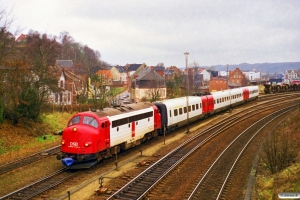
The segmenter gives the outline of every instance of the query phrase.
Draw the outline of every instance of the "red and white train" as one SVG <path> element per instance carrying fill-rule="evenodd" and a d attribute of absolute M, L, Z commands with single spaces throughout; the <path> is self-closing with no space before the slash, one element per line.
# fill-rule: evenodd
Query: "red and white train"
<path fill-rule="evenodd" d="M 61 145 L 61 154 L 56 155 L 58 160 L 62 159 L 62 163 L 70 168 L 83 168 L 92 166 L 101 160 L 140 144 L 149 139 L 157 136 L 165 131 L 168 133 L 179 127 L 186 125 L 187 121 L 192 122 L 243 103 L 257 98 L 259 94 L 258 86 L 250 86 L 228 90 L 213 92 L 209 95 L 203 96 L 189 96 L 187 101 L 186 97 L 171 99 L 153 103 L 145 102 L 130 104 L 121 107 L 107 108 L 99 112 L 83 112 L 75 114 L 69 121 L 67 126 L 63 131 Z"/>

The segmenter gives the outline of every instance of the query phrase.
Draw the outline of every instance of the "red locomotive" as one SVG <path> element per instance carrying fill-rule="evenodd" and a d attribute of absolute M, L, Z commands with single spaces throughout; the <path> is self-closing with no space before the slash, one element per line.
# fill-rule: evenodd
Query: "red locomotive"
<path fill-rule="evenodd" d="M 125 106 L 112 108 L 107 108 L 103 111 L 97 112 L 83 112 L 75 114 L 69 121 L 67 126 L 63 131 L 61 145 L 62 154 L 57 154 L 57 159 L 62 159 L 63 164 L 70 167 L 77 164 L 76 167 L 82 168 L 91 166 L 103 159 L 119 152 L 140 144 L 149 138 L 157 136 L 157 131 L 161 126 L 161 117 L 158 109 L 153 103 L 142 103 L 129 104 Z M 81 165 L 77 166 L 79 162 Z"/>

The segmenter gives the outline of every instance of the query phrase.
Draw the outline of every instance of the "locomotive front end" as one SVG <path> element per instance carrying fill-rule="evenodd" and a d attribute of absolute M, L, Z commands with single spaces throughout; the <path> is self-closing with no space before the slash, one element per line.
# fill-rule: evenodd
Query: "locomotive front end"
<path fill-rule="evenodd" d="M 75 114 L 69 122 L 67 127 L 63 131 L 61 143 L 61 154 L 58 154 L 57 157 L 58 160 L 62 160 L 62 164 L 70 168 L 75 168 L 75 166 L 79 168 L 88 168 L 93 165 L 97 163 L 96 154 L 98 150 L 97 147 L 97 141 L 100 140 L 99 133 L 99 125 L 98 118 L 91 114 L 85 113 Z"/>

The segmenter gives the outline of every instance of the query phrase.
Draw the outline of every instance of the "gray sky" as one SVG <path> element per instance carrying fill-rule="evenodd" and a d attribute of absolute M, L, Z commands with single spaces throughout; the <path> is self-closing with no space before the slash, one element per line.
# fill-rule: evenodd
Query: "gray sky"
<path fill-rule="evenodd" d="M 221 64 L 232 64 L 249 63 L 300 62 L 300 0 L 251 0 L 247 1 L 239 0 L 170 0 L 166 1 L 158 0 L 54 0 L 0 0 L 0 10 L 11 10 L 14 20 L 12 28 L 21 27 L 26 34 L 30 29 L 43 33 L 59 36 L 60 32 L 66 31 L 73 37 L 75 41 L 87 45 L 91 48 L 100 52 L 102 60 L 113 65 L 124 65 L 128 63 L 145 63 L 149 65 L 155 65 L 161 62 L 167 67 L 174 65 L 178 67 L 185 67 L 185 59 L 184 52 L 189 52 L 188 60 L 190 65 L 195 62 L 202 66 L 209 66 Z"/>

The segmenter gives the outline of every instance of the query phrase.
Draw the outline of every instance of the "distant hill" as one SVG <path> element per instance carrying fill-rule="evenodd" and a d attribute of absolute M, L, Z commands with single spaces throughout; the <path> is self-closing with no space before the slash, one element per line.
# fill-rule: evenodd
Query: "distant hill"
<path fill-rule="evenodd" d="M 287 70 L 295 69 L 296 70 L 300 69 L 300 62 L 286 62 L 282 63 L 261 63 L 253 64 L 243 63 L 236 65 L 228 65 L 228 70 L 233 70 L 237 68 L 239 68 L 243 71 L 253 71 L 253 69 L 265 73 L 283 73 Z M 216 65 L 214 70 L 219 71 L 227 71 L 227 65 Z"/>

